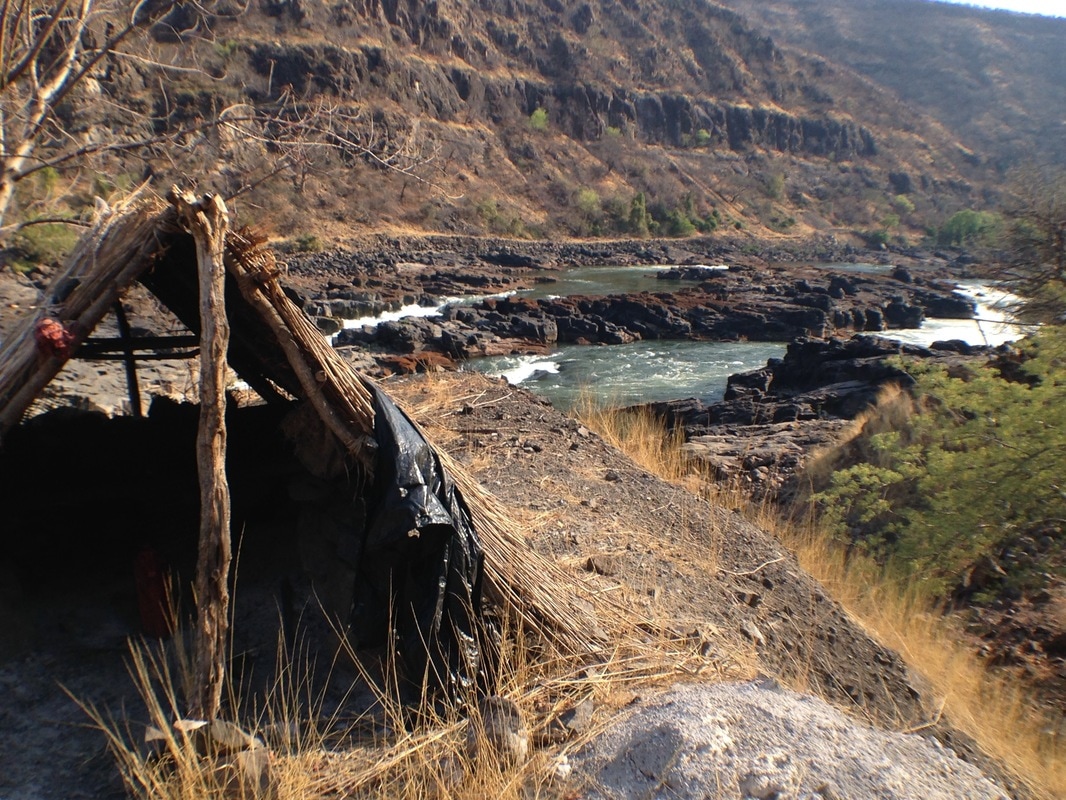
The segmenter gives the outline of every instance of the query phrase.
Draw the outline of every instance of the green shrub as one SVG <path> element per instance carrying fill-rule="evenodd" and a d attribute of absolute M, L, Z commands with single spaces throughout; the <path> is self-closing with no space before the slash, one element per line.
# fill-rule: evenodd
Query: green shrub
<path fill-rule="evenodd" d="M 322 241 L 315 235 L 308 233 L 304 233 L 295 237 L 293 241 L 293 248 L 295 252 L 306 253 L 320 252 L 324 246 Z"/>
<path fill-rule="evenodd" d="M 763 189 L 767 197 L 776 200 L 780 200 L 784 195 L 785 176 L 780 173 L 774 173 L 763 177 Z"/>
<path fill-rule="evenodd" d="M 937 241 L 941 245 L 960 245 L 975 243 L 992 235 L 999 228 L 999 218 L 995 215 L 988 212 L 979 212 L 968 209 L 954 213 L 938 231 Z"/>
<path fill-rule="evenodd" d="M 648 212 L 646 197 L 642 191 L 636 195 L 631 202 L 629 211 L 628 224 L 629 234 L 643 238 L 649 236 L 651 231 L 651 218 Z"/>
<path fill-rule="evenodd" d="M 497 201 L 493 198 L 486 198 L 477 202 L 475 206 L 475 213 L 485 224 L 490 225 L 498 219 L 499 215 L 499 209 Z"/>
<path fill-rule="evenodd" d="M 217 56 L 224 59 L 228 59 L 238 52 L 241 43 L 233 39 L 227 39 L 220 41 L 216 41 L 213 46 L 214 51 Z"/>
<path fill-rule="evenodd" d="M 717 209 L 712 209 L 706 216 L 693 218 L 693 223 L 701 233 L 712 233 L 721 225 L 721 218 Z"/>
<path fill-rule="evenodd" d="M 42 194 L 47 196 L 52 194 L 58 185 L 59 177 L 58 171 L 53 167 L 45 167 L 37 172 L 37 181 Z"/>
<path fill-rule="evenodd" d="M 92 177 L 92 196 L 108 200 L 116 194 L 121 195 L 128 193 L 134 184 L 134 180 L 129 173 L 120 173 L 109 175 L 98 173 Z"/>
<path fill-rule="evenodd" d="M 44 223 L 24 226 L 12 239 L 16 252 L 13 265 L 17 269 L 27 269 L 37 264 L 50 264 L 60 262 L 73 248 L 83 230 L 78 226 L 59 223 Z"/>
<path fill-rule="evenodd" d="M 858 233 L 866 242 L 868 247 L 884 247 L 889 242 L 890 236 L 889 231 L 885 228 L 863 231 Z"/>
<path fill-rule="evenodd" d="M 941 597 L 963 581 L 963 576 L 983 558 L 993 556 L 1008 547 L 1043 536 L 1054 547 L 1062 548 L 1062 530 L 1066 525 L 1066 494 L 1061 489 L 1062 462 L 1066 456 L 1066 382 L 1061 373 L 1066 359 L 1066 330 L 1049 327 L 1025 343 L 1021 375 L 1010 381 L 992 366 L 974 367 L 963 373 L 921 363 L 907 366 L 917 381 L 914 391 L 920 409 L 901 430 L 871 436 L 868 440 L 870 455 L 860 463 L 835 471 L 826 487 L 813 498 L 835 535 L 902 573 L 927 593 Z M 1021 571 L 1008 578 L 1015 586 L 1044 579 L 1039 561 L 1032 575 Z"/>
<path fill-rule="evenodd" d="M 580 213 L 587 218 L 597 218 L 602 212 L 601 201 L 598 193 L 594 190 L 590 188 L 583 188 L 578 191 L 574 202 L 575 206 Z"/>
<path fill-rule="evenodd" d="M 663 224 L 664 233 L 672 237 L 685 237 L 690 236 L 696 233 L 696 227 L 682 209 L 676 208 L 668 213 Z"/>
<path fill-rule="evenodd" d="M 548 127 L 548 112 L 543 108 L 538 107 L 529 115 L 529 126 L 532 130 L 540 132 L 546 131 Z"/>
<path fill-rule="evenodd" d="M 914 203 L 906 195 L 898 194 L 893 197 L 891 202 L 893 207 L 902 215 L 913 213 L 915 209 Z"/>

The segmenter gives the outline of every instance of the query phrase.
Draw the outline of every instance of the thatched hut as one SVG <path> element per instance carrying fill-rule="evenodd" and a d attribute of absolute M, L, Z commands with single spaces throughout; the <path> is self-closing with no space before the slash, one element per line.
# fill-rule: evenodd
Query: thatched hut
<path fill-rule="evenodd" d="M 318 598 L 349 635 L 365 643 L 392 641 L 412 675 L 453 692 L 476 682 L 491 683 L 490 659 L 483 658 L 482 597 L 506 608 L 566 652 L 587 652 L 601 634 L 590 603 L 580 597 L 580 587 L 528 548 L 499 505 L 430 443 L 379 387 L 356 371 L 333 350 L 281 284 L 281 269 L 269 251 L 246 233 L 230 230 L 224 204 L 209 196 L 199 199 L 173 191 L 169 202 L 142 197 L 117 208 L 104 208 L 48 290 L 45 299 L 0 345 L 0 457 L 11 472 L 8 529 L 17 535 L 21 571 L 46 573 L 60 554 L 42 558 L 39 544 L 74 555 L 64 560 L 70 573 L 101 562 L 135 562 L 144 626 L 153 628 L 151 578 L 167 563 L 198 561 L 197 608 L 205 646 L 221 662 L 228 596 L 230 528 L 274 542 L 259 552 L 287 568 L 300 559 Z M 157 403 L 145 418 L 108 423 L 67 420 L 22 424 L 26 410 L 68 359 L 109 350 L 127 362 L 133 408 L 139 411 L 135 363 L 149 351 L 154 358 L 194 346 L 201 352 L 199 414 L 171 404 Z M 120 317 L 118 339 L 109 343 L 90 336 L 133 283 L 140 283 L 186 326 L 188 333 L 171 340 L 134 338 Z M 226 363 L 262 400 L 247 411 L 229 407 L 219 377 Z M 204 662 L 197 673 L 204 684 L 217 684 L 219 667 Z M 217 695 L 193 707 L 207 717 L 217 710 Z M 199 513 L 201 538 L 189 534 Z"/>

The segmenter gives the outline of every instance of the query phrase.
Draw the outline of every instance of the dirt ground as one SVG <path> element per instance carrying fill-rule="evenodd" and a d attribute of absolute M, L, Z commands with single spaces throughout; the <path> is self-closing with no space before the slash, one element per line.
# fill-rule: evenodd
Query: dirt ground
<path fill-rule="evenodd" d="M 896 653 L 872 640 L 770 534 L 747 521 L 734 509 L 717 507 L 646 472 L 577 421 L 558 412 L 544 400 L 504 382 L 472 374 L 408 377 L 384 384 L 427 426 L 431 439 L 454 455 L 528 526 L 531 545 L 557 559 L 579 575 L 597 574 L 639 613 L 683 636 L 699 637 L 711 652 L 749 664 L 753 654 L 757 671 L 823 697 L 848 712 L 890 729 L 927 728 L 964 757 L 973 760 L 1013 792 L 1024 794 L 1015 781 L 977 751 L 970 740 L 937 715 L 937 699 Z"/>

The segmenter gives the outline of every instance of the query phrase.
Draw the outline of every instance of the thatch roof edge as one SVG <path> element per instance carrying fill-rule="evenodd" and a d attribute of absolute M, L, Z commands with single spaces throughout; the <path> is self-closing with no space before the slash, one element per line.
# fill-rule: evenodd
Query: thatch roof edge
<path fill-rule="evenodd" d="M 45 301 L 21 320 L 0 346 L 0 445 L 7 431 L 19 423 L 27 409 L 113 305 L 151 264 L 160 247 L 160 235 L 175 225 L 174 212 L 157 197 L 141 197 L 115 207 L 100 206 L 92 227 L 79 241 L 63 268 L 45 293 Z M 57 336 L 42 342 L 42 324 L 47 320 L 58 322 Z"/>

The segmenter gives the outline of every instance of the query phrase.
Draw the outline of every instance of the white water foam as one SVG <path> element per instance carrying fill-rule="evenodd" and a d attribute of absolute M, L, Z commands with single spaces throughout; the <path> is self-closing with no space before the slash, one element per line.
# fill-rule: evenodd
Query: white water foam
<path fill-rule="evenodd" d="M 411 317 L 430 317 L 440 315 L 447 303 L 434 306 L 424 306 L 417 304 L 411 304 L 392 311 L 387 311 L 377 315 L 373 315 L 350 319 L 344 319 L 343 328 L 375 327 L 383 322 L 394 321 Z"/>
<path fill-rule="evenodd" d="M 1021 300 L 1017 296 L 992 286 L 975 281 L 967 281 L 957 284 L 956 291 L 976 301 L 977 305 L 976 318 L 967 320 L 930 318 L 924 321 L 921 328 L 912 330 L 896 330 L 883 332 L 881 335 L 908 343 L 927 346 L 936 341 L 961 340 L 973 345 L 988 345 L 995 346 L 1022 338 L 1036 329 L 1031 326 L 1021 325 L 1012 321 L 1010 310 Z"/>
<path fill-rule="evenodd" d="M 447 307 L 455 305 L 468 305 L 487 299 L 500 299 L 514 295 L 514 290 L 488 295 L 476 295 L 447 297 L 441 300 L 437 305 L 425 306 L 418 304 L 409 304 L 395 310 L 387 311 L 377 315 L 373 315 L 356 318 L 345 318 L 343 324 L 344 328 L 355 328 L 368 327 L 373 328 L 384 322 L 414 317 L 432 317 L 441 315 Z"/>
<path fill-rule="evenodd" d="M 539 374 L 559 374 L 560 364 L 550 356 L 539 356 L 518 356 L 513 359 L 513 366 L 505 365 L 501 368 L 493 371 L 493 375 L 504 378 L 512 385 L 517 385 Z"/>

